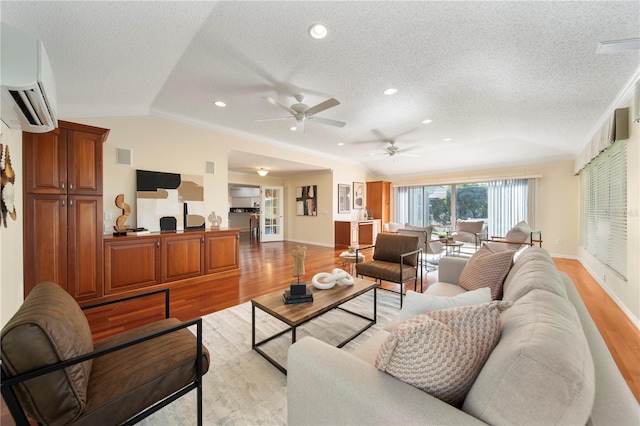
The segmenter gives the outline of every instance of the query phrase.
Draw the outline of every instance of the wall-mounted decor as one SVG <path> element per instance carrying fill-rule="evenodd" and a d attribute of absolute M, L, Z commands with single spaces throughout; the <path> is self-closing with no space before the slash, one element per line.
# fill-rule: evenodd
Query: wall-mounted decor
<path fill-rule="evenodd" d="M 313 185 L 311 186 L 306 186 L 296 187 L 296 214 L 300 216 L 317 216 L 317 185 Z"/>
<path fill-rule="evenodd" d="M 353 182 L 353 209 L 364 209 L 364 183 L 360 182 Z"/>
<path fill-rule="evenodd" d="M 338 213 L 349 213 L 351 210 L 351 186 L 346 184 L 338 184 Z"/>
<path fill-rule="evenodd" d="M 137 186 L 137 226 L 146 228 L 151 231 L 172 230 L 205 229 L 203 176 L 199 176 L 140 170 L 136 170 Z M 169 228 L 160 224 L 172 224 Z"/>
<path fill-rule="evenodd" d="M 0 200 L 1 220 L 2 224 L 6 229 L 7 225 L 7 216 L 11 217 L 14 221 L 17 219 L 17 213 L 15 207 L 15 172 L 12 166 L 8 144 L 3 150 L 3 145 L 0 143 L 0 168 L 1 174 L 0 183 Z"/>

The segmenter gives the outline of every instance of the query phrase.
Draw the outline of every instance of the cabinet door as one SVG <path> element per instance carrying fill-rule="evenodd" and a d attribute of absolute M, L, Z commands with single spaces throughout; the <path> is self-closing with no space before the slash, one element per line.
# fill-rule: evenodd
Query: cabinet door
<path fill-rule="evenodd" d="M 66 132 L 59 128 L 49 132 L 41 134 L 23 133 L 23 157 L 25 180 L 24 192 L 28 193 L 51 194 L 65 194 L 67 187 L 67 154 L 65 137 Z"/>
<path fill-rule="evenodd" d="M 103 257 L 102 218 L 103 212 L 102 197 L 84 196 L 75 196 L 69 195 L 67 200 L 68 222 L 68 292 L 77 300 L 81 300 L 99 297 L 103 296 Z"/>
<path fill-rule="evenodd" d="M 204 274 L 204 233 L 199 233 L 191 235 L 186 233 L 174 236 L 162 238 L 162 281 L 165 282 L 200 276 Z"/>
<path fill-rule="evenodd" d="M 28 295 L 35 285 L 41 282 L 52 282 L 58 284 L 67 291 L 67 197 L 58 195 L 26 194 L 24 209 L 25 220 L 24 225 L 24 283 L 24 297 Z"/>
<path fill-rule="evenodd" d="M 360 243 L 360 238 L 359 240 L 360 232 L 360 228 L 358 223 L 354 221 L 351 225 L 351 237 L 349 246 L 350 245 L 355 245 Z"/>
<path fill-rule="evenodd" d="M 111 294 L 143 287 L 161 284 L 160 264 L 160 238 L 139 238 L 129 239 L 125 237 L 122 241 L 110 240 L 104 244 L 105 248 L 105 294 Z"/>
<path fill-rule="evenodd" d="M 102 194 L 102 172 L 103 156 L 102 135 L 85 131 L 75 130 L 67 130 L 67 185 L 69 193 L 93 195 Z"/>
<path fill-rule="evenodd" d="M 205 273 L 208 274 L 239 268 L 239 241 L 238 234 L 207 234 L 206 239 L 206 260 Z"/>

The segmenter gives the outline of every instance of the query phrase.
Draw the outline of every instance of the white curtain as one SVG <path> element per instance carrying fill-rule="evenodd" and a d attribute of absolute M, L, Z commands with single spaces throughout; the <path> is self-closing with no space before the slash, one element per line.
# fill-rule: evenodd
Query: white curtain
<path fill-rule="evenodd" d="M 528 221 L 528 179 L 507 179 L 509 180 L 493 181 L 488 182 L 488 230 L 490 235 L 503 236 L 516 224 L 521 221 Z"/>
<path fill-rule="evenodd" d="M 409 186 L 405 187 L 397 187 L 396 208 L 396 221 L 404 225 L 404 224 L 408 223 L 414 226 L 427 226 L 429 223 L 424 223 L 425 217 L 425 206 L 428 208 L 428 201 L 425 205 L 425 192 L 423 186 Z"/>

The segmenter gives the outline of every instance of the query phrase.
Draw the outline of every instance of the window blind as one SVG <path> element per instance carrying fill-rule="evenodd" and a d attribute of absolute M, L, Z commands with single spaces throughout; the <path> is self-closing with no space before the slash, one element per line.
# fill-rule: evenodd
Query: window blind
<path fill-rule="evenodd" d="M 580 235 L 580 243 L 582 247 L 621 276 L 626 279 L 627 267 L 627 174 L 626 141 L 618 141 L 589 164 L 580 173 L 581 190 Z"/>

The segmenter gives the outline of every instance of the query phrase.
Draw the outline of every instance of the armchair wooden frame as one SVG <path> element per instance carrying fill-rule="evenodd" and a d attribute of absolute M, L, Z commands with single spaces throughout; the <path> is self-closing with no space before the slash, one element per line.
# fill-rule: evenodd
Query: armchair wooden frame
<path fill-rule="evenodd" d="M 169 395 L 127 420 L 123 425 L 133 425 L 148 416 L 195 389 L 197 393 L 197 424 L 202 425 L 203 418 L 202 413 L 202 388 L 203 366 L 202 358 L 203 354 L 202 347 L 202 319 L 198 318 L 193 320 L 136 338 L 110 347 L 95 351 L 11 377 L 8 377 L 3 365 L 1 369 L 1 381 L 0 385 L 1 393 L 17 426 L 28 426 L 30 423 L 16 396 L 13 387 L 25 381 L 89 360 L 169 334 L 196 325 L 196 357 L 196 373 L 195 378 L 191 383 L 179 390 Z M 169 318 L 170 301 L 169 296 L 169 288 L 153 291 L 80 307 L 83 311 L 112 304 L 128 301 L 161 293 L 165 293 L 165 319 Z"/>
<path fill-rule="evenodd" d="M 480 239 L 481 243 L 485 242 L 490 243 L 500 243 L 520 246 L 524 245 L 533 246 L 537 244 L 542 248 L 542 241 L 543 243 L 541 231 L 537 230 L 535 231 L 531 231 L 527 240 L 523 241 L 510 241 L 501 236 L 492 236 L 487 239 Z"/>
<path fill-rule="evenodd" d="M 418 273 L 418 268 L 420 271 L 420 292 L 423 292 L 423 269 L 421 264 L 422 252 L 422 248 L 419 248 L 410 252 L 400 254 L 398 262 L 400 266 L 399 271 L 399 282 L 389 281 L 400 285 L 400 292 L 396 292 L 400 294 L 400 306 L 402 308 L 404 292 L 404 284 L 411 281 L 413 278 L 414 282 L 414 290 L 417 291 Z M 414 267 L 416 271 L 415 277 L 406 279 L 403 278 L 403 266 L 405 263 L 405 258 L 417 254 L 417 259 L 416 264 Z M 356 272 L 358 263 L 362 263 L 364 262 L 358 262 L 359 258 L 359 251 L 374 248 L 375 251 L 375 245 L 367 246 L 356 249 Z M 384 280 L 376 276 L 359 274 L 363 276 L 368 276 L 376 281 L 381 283 Z M 393 289 L 388 291 L 394 291 Z"/>

